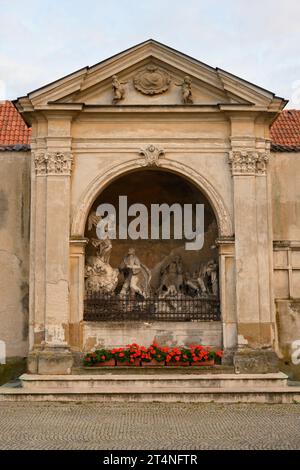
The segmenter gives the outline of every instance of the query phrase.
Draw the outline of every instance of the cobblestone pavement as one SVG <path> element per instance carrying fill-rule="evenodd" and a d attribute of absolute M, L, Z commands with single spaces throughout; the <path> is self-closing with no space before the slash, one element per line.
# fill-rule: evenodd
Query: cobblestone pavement
<path fill-rule="evenodd" d="M 159 449 L 183 450 L 216 449 L 300 449 L 300 405 L 212 404 L 125 403 L 0 403 L 0 449 L 101 449 L 108 450 L 119 449 L 144 450 Z"/>

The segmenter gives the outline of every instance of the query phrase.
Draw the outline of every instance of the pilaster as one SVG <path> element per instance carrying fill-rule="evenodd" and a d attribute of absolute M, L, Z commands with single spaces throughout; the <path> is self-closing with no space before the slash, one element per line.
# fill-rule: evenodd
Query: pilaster
<path fill-rule="evenodd" d="M 32 267 L 33 297 L 31 318 L 33 325 L 33 342 L 29 359 L 29 371 L 39 373 L 70 373 L 72 365 L 72 355 L 69 349 L 69 315 L 70 311 L 69 296 L 69 251 L 71 174 L 73 159 L 71 149 L 70 126 L 71 122 L 70 117 L 57 120 L 51 115 L 38 134 L 34 151 L 32 155 L 33 163 L 34 198 L 32 202 L 34 240 L 33 238 Z"/>
<path fill-rule="evenodd" d="M 254 131 L 255 127 L 253 122 L 245 118 L 244 122 L 236 122 L 232 119 L 232 127 L 231 150 L 229 154 L 229 163 L 232 173 L 235 229 L 236 289 L 237 332 L 238 353 L 235 358 L 235 364 L 240 363 L 237 367 L 240 371 L 244 370 L 250 372 L 251 366 L 256 371 L 261 370 L 265 372 L 268 368 L 274 368 L 273 359 L 268 361 L 270 366 L 266 366 L 267 350 L 273 358 L 274 338 L 274 323 L 272 303 L 270 274 L 271 270 L 271 263 L 270 248 L 272 244 L 270 225 L 267 172 L 270 150 L 268 141 L 263 139 L 257 139 Z M 257 350 L 264 350 L 264 358 L 261 365 Z M 256 350 L 254 360 L 251 356 L 250 351 Z M 241 353 L 247 348 L 247 355 Z M 248 362 L 245 366 L 244 357 Z M 238 362 L 240 355 L 242 363 Z"/>

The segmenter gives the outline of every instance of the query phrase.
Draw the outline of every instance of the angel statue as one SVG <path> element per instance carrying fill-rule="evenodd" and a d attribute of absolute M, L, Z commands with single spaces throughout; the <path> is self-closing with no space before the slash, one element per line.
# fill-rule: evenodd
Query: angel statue
<path fill-rule="evenodd" d="M 105 263 L 109 263 L 110 256 L 112 248 L 112 244 L 109 235 L 108 227 L 106 226 L 104 231 L 106 235 L 104 238 L 98 239 L 91 238 L 90 240 L 91 244 L 95 247 L 97 252 L 97 256 Z M 90 232 L 95 227 L 97 228 L 98 223 L 103 219 L 100 215 L 97 215 L 95 211 L 92 211 L 88 218 L 88 231 Z"/>
<path fill-rule="evenodd" d="M 117 75 L 113 75 L 112 78 L 113 99 L 113 101 L 114 105 L 115 104 L 124 99 L 125 95 L 125 88 L 121 85 L 123 85 L 129 82 L 122 82 L 118 79 Z"/>
<path fill-rule="evenodd" d="M 193 102 L 191 86 L 192 81 L 190 77 L 189 76 L 185 76 L 182 83 L 175 83 L 176 86 L 181 86 L 182 98 L 184 104 L 193 104 Z"/>
<path fill-rule="evenodd" d="M 94 255 L 86 257 L 85 276 L 86 280 L 85 282 L 86 292 L 92 294 L 96 293 L 107 294 L 113 293 L 118 283 L 118 269 L 113 268 L 109 265 L 112 248 L 112 244 L 108 234 L 108 227 L 105 225 L 105 237 L 100 239 L 92 238 L 89 239 L 90 244 L 96 249 Z M 95 228 L 101 220 L 101 216 L 98 216 L 94 210 L 88 217 L 88 230 L 89 232 Z"/>
<path fill-rule="evenodd" d="M 125 279 L 119 296 L 123 297 L 129 294 L 137 294 L 145 298 L 147 297 L 149 290 L 150 283 L 151 277 L 151 273 L 145 265 L 141 263 L 139 259 L 135 254 L 134 248 L 130 248 L 127 254 L 124 258 L 119 268 L 119 269 L 123 274 Z"/>
<path fill-rule="evenodd" d="M 97 225 L 101 219 L 101 216 L 96 214 L 96 213 L 97 212 L 93 211 L 89 214 L 88 219 L 88 231 L 90 231 L 94 228 L 92 227 L 97 227 Z"/>
<path fill-rule="evenodd" d="M 108 238 L 107 238 L 99 240 L 100 239 L 92 239 L 90 240 L 92 245 L 96 248 L 98 258 L 100 258 L 104 263 L 109 264 L 111 252 L 112 250 L 112 244 L 110 239 Z"/>

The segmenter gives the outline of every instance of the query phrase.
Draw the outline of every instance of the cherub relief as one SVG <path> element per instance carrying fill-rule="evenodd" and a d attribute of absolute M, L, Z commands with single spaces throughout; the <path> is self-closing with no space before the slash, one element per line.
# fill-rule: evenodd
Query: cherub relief
<path fill-rule="evenodd" d="M 117 75 L 113 75 L 112 78 L 113 99 L 113 104 L 117 104 L 120 101 L 124 99 L 125 95 L 125 88 L 122 86 L 125 84 L 129 82 L 123 82 L 118 79 Z"/>
<path fill-rule="evenodd" d="M 193 104 L 193 102 L 191 86 L 192 81 L 190 77 L 189 76 L 185 76 L 182 83 L 175 83 L 176 86 L 181 86 L 182 98 L 183 103 L 186 104 Z"/>

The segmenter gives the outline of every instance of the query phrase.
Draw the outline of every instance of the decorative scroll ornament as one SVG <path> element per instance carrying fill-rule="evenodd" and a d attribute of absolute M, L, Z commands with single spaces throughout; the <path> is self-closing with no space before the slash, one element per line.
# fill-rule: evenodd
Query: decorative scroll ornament
<path fill-rule="evenodd" d="M 41 152 L 34 154 L 35 171 L 37 175 L 70 175 L 72 166 L 73 158 L 70 152 L 61 153 L 63 152 L 53 152 L 45 153 Z"/>
<path fill-rule="evenodd" d="M 140 154 L 144 155 L 144 160 L 141 164 L 141 166 L 160 166 L 160 164 L 159 160 L 160 156 L 165 154 L 164 150 L 162 148 L 154 146 L 153 143 L 145 148 L 140 150 Z"/>
<path fill-rule="evenodd" d="M 143 70 L 137 74 L 133 81 L 135 88 L 142 93 L 148 95 L 153 95 L 162 93 L 168 90 L 171 79 L 167 72 L 159 68 L 153 64 L 149 64 L 144 71 Z"/>

